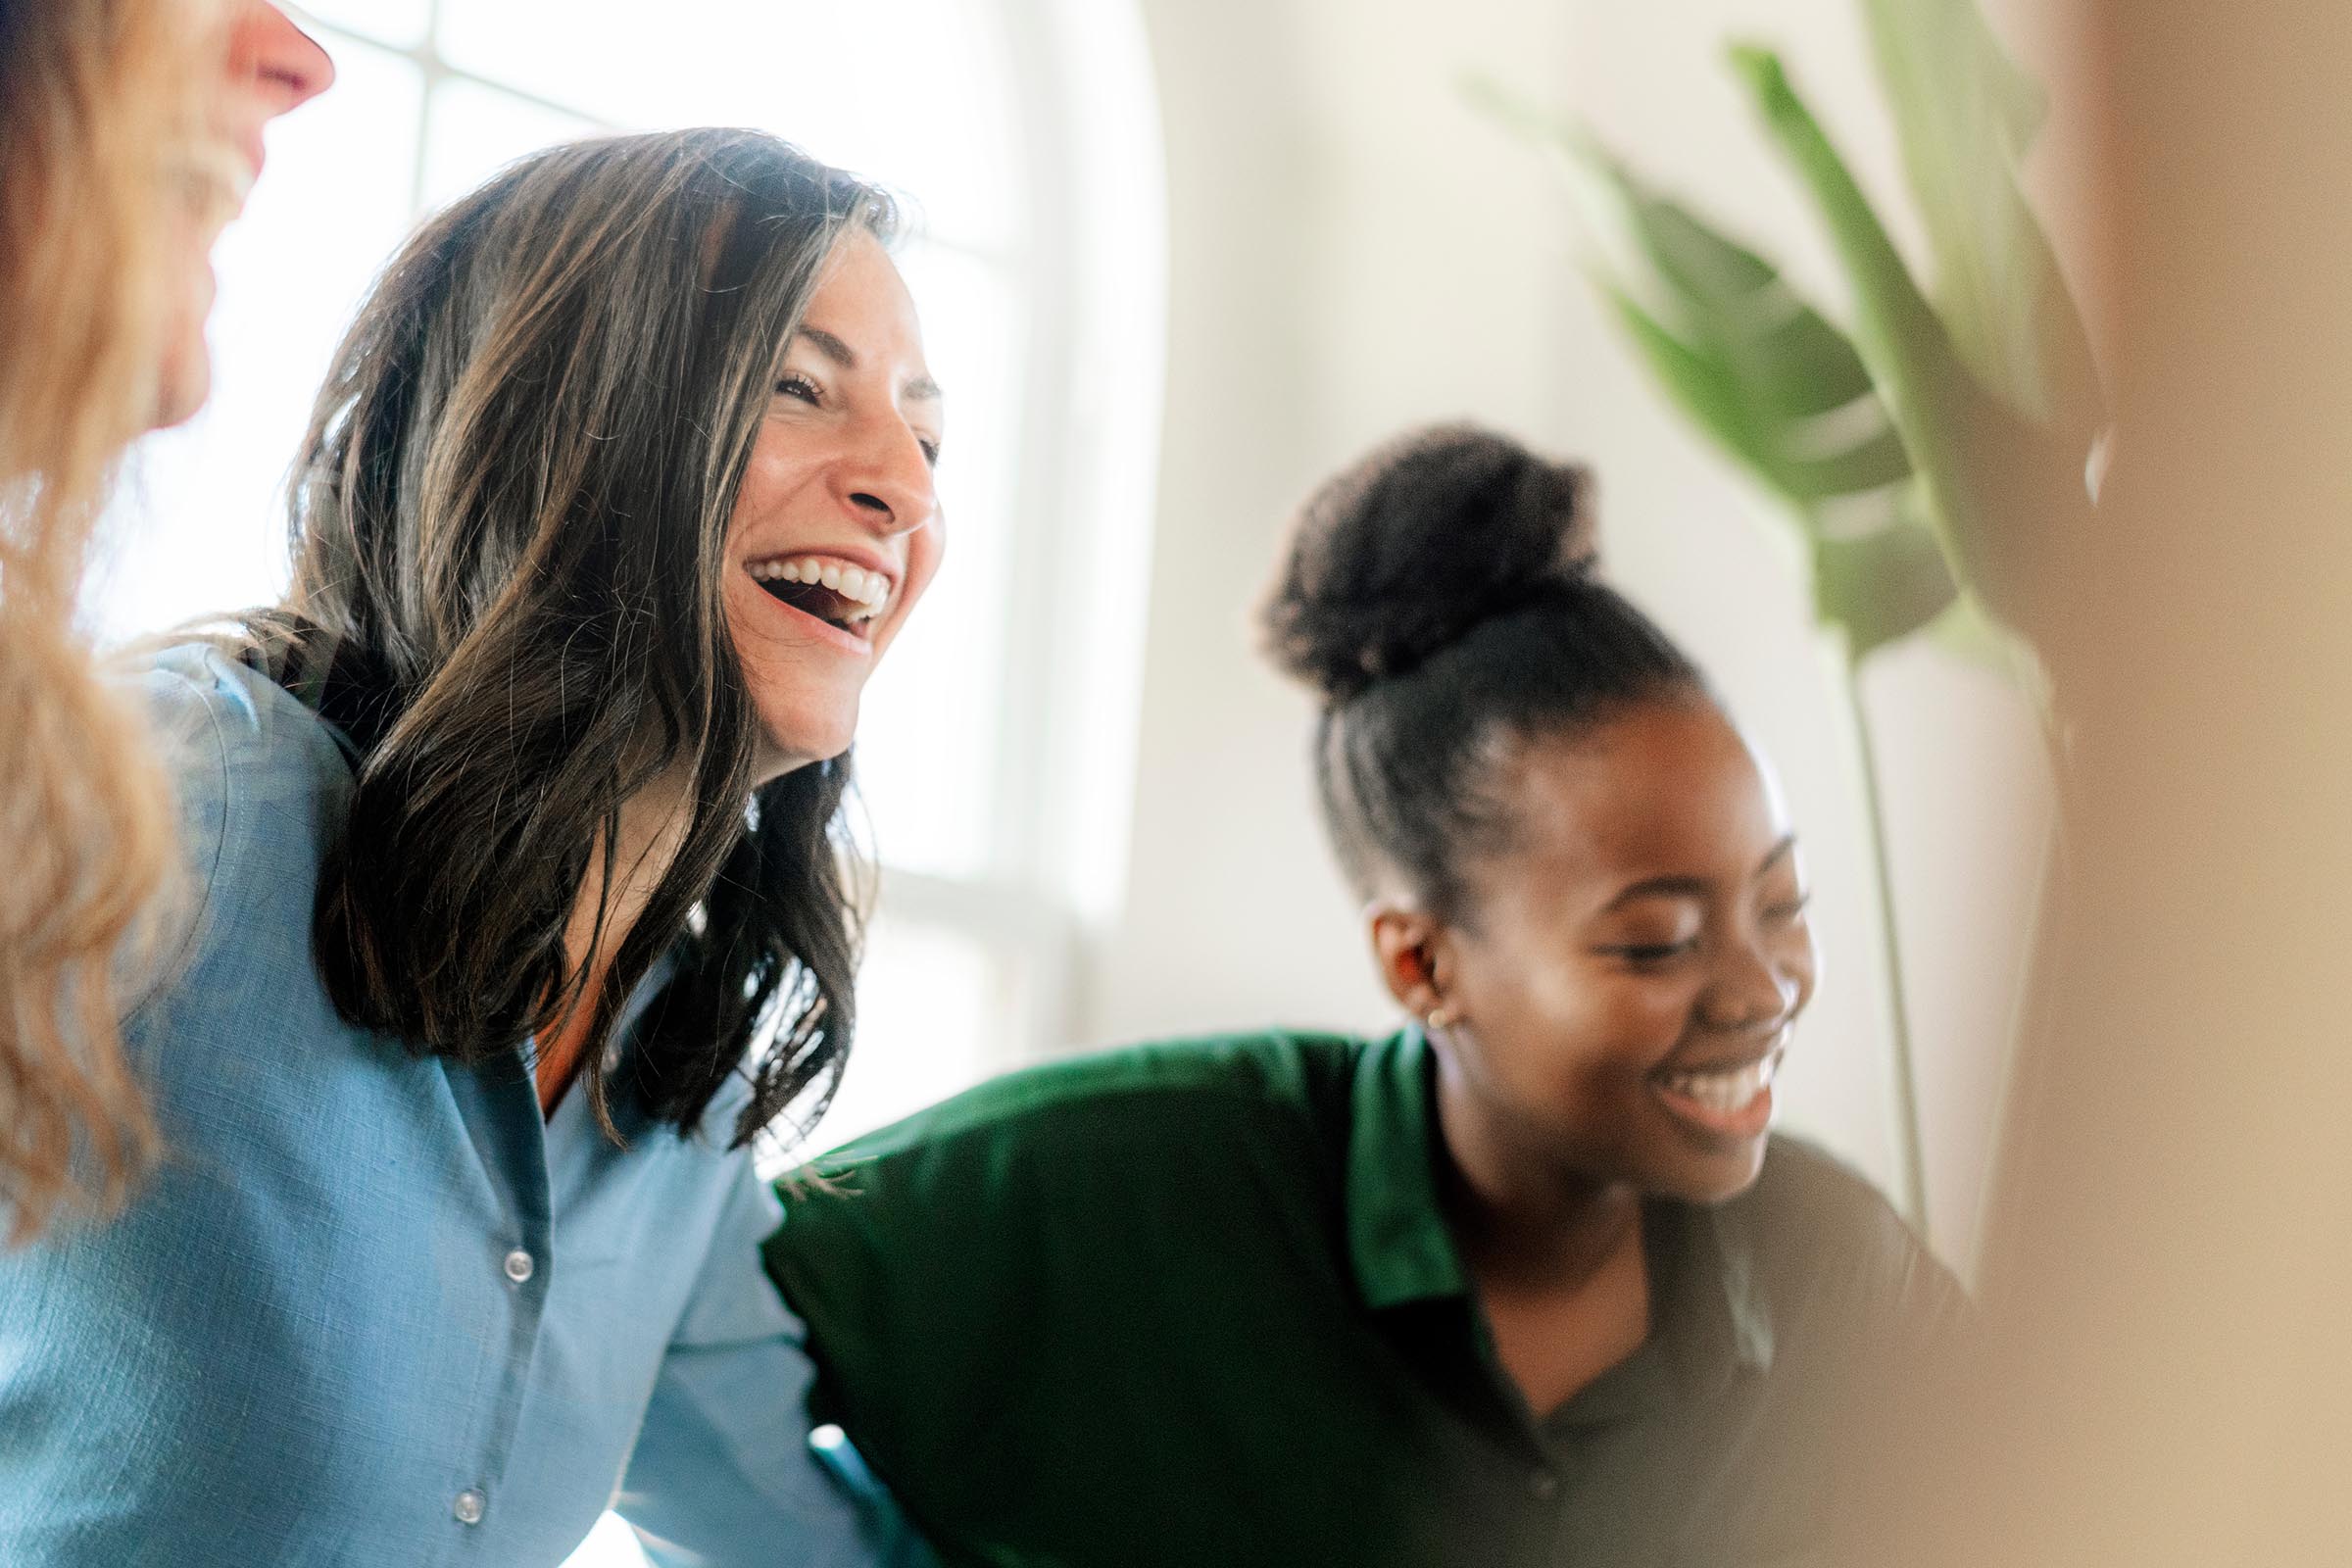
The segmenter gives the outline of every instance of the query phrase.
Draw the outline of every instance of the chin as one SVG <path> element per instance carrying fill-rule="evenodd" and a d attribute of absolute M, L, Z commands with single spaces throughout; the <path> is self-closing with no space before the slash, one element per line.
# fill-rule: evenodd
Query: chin
<path fill-rule="evenodd" d="M 159 368 L 155 402 L 150 416 L 151 428 L 165 428 L 185 422 L 203 408 L 212 389 L 213 366 L 205 326 L 211 304 L 209 272 L 201 294 L 173 306 L 167 328 L 166 343 Z"/>
<path fill-rule="evenodd" d="M 1752 1187 L 1760 1175 L 1768 1145 L 1768 1137 L 1760 1135 L 1737 1150 L 1712 1151 L 1698 1160 L 1686 1157 L 1672 1161 L 1651 1186 L 1653 1192 L 1681 1201 L 1703 1206 L 1718 1204 L 1736 1199 Z"/>
<path fill-rule="evenodd" d="M 757 765 L 763 783 L 808 764 L 839 759 L 851 750 L 855 737 L 855 713 L 845 721 L 812 721 L 807 714 L 773 715 L 761 713 L 761 738 Z"/>
<path fill-rule="evenodd" d="M 162 429 L 178 425 L 193 417 L 207 402 L 211 388 L 210 361 L 200 356 L 192 365 L 176 360 L 168 365 L 159 385 L 156 404 L 150 421 L 151 428 Z"/>

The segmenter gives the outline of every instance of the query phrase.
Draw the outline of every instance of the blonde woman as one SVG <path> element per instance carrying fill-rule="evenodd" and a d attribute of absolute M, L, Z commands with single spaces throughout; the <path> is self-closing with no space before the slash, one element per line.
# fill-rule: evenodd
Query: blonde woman
<path fill-rule="evenodd" d="M 153 1154 L 154 1132 L 119 1053 L 108 958 L 122 949 L 171 863 L 166 799 L 135 720 L 102 683 L 72 621 L 89 542 L 115 460 L 136 434 L 192 415 L 210 386 L 204 328 L 213 287 L 208 252 L 261 169 L 263 125 L 324 88 L 333 74 L 323 52 L 273 6 L 246 0 L 25 0 L 0 8 L 0 834 L 11 862 L 0 887 L 0 1236 L 22 1243 L 77 1199 L 118 1200 Z"/>

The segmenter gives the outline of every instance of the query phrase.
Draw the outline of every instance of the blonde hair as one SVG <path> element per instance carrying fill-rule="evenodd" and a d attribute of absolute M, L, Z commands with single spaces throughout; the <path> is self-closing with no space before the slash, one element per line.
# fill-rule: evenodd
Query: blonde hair
<path fill-rule="evenodd" d="M 157 1132 L 122 1052 L 114 982 L 116 966 L 136 959 L 144 921 L 173 867 L 171 799 L 138 718 L 102 681 L 74 616 L 90 546 L 117 460 L 157 410 L 167 320 L 172 162 L 204 82 L 189 68 L 214 14 L 180 0 L 17 0 L 0 25 L 0 839 L 11 864 L 0 884 L 0 1204 L 11 1243 L 35 1236 L 67 1208 L 117 1205 L 156 1158 Z"/>

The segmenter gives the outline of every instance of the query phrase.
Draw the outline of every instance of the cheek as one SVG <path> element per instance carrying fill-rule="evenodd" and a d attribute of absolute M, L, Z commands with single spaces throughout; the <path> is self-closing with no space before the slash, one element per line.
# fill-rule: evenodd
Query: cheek
<path fill-rule="evenodd" d="M 944 536 L 935 522 L 909 536 L 906 561 L 906 573 L 900 601 L 875 644 L 877 657 L 893 643 L 914 612 L 939 569 L 945 551 Z"/>
<path fill-rule="evenodd" d="M 730 520 L 729 537 L 731 544 L 748 528 L 769 514 L 793 488 L 792 466 L 783 449 L 774 418 L 770 418 L 762 427 L 746 469 Z"/>
<path fill-rule="evenodd" d="M 1685 1034 L 1694 988 L 1669 977 L 1636 975 L 1580 960 L 1563 964 L 1556 961 L 1538 977 L 1523 970 L 1524 979 L 1495 989 L 1476 1011 L 1498 1076 L 1516 1080 L 1523 1094 L 1559 1104 L 1610 1094 L 1612 1086 L 1642 1077 Z"/>
<path fill-rule="evenodd" d="M 1812 999 L 1818 983 L 1820 967 L 1819 954 L 1808 927 L 1800 923 L 1780 958 L 1781 971 L 1795 990 L 1790 1011 L 1802 1009 Z"/>
<path fill-rule="evenodd" d="M 751 675 L 767 651 L 761 628 L 764 618 L 754 599 L 760 591 L 739 573 L 730 571 L 721 594 L 722 606 L 726 616 L 728 636 L 747 676 Z"/>
<path fill-rule="evenodd" d="M 1696 988 L 1691 981 L 1673 971 L 1644 973 L 1581 953 L 1549 964 L 1541 984 L 1531 988 L 1539 1004 L 1565 1030 L 1588 1042 L 1595 1052 L 1680 1035 Z"/>

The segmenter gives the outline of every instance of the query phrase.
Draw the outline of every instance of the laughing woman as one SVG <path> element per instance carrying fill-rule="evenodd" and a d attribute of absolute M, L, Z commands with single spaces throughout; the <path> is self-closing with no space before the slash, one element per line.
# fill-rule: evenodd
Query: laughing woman
<path fill-rule="evenodd" d="M 11 1566 L 559 1563 L 611 1502 L 672 1561 L 834 1564 L 869 1561 L 859 1518 L 811 1467 L 771 1395 L 807 1376 L 797 1329 L 759 1271 L 755 1245 L 776 1218 L 749 1147 L 778 1117 L 814 1115 L 850 1047 L 858 917 L 835 830 L 861 690 L 937 567 L 940 409 L 878 193 L 761 135 L 704 131 L 614 139 L 534 156 L 429 222 L 391 264 L 337 355 L 297 470 L 292 592 L 234 636 L 163 652 L 145 682 L 175 758 L 195 899 L 172 955 L 125 1028 L 169 1154 L 149 1193 L 114 1226 L 65 1230 L 0 1262 L 0 1553 Z"/>
<path fill-rule="evenodd" d="M 790 1219 L 766 1247 L 770 1271 L 808 1325 L 819 1414 L 839 1421 L 949 1561 L 973 1564 L 1408 1568 L 1793 1562 L 1820 1546 L 1838 1509 L 1832 1426 L 1899 1391 L 1897 1370 L 1952 1310 L 1957 1292 L 1875 1193 L 1818 1152 L 1769 1133 L 1774 1078 L 1815 982 L 1800 855 L 1770 772 L 1692 663 L 1628 601 L 1593 579 L 1585 479 L 1494 435 L 1440 428 L 1376 453 L 1308 505 L 1269 622 L 1276 655 L 1323 698 L 1314 755 L 1327 827 L 1367 912 L 1368 942 L 1389 991 L 1420 1022 L 1381 1041 L 1269 1032 L 1120 1052 L 1001 1079 L 851 1147 L 786 1191 Z"/>

